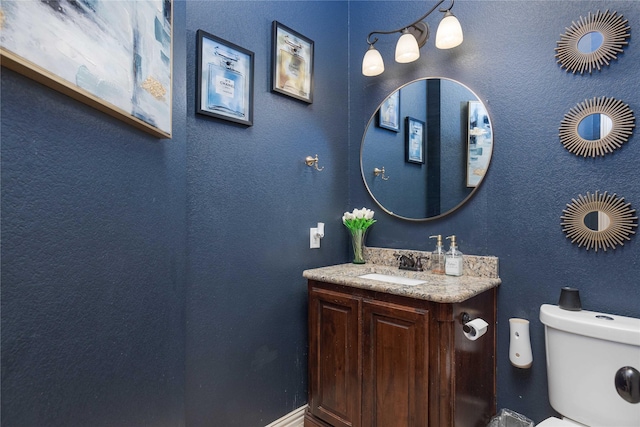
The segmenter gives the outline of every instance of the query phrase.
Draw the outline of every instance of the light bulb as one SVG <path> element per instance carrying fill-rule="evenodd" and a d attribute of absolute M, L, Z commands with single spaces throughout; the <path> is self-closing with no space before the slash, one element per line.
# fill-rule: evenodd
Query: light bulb
<path fill-rule="evenodd" d="M 362 74 L 365 76 L 376 76 L 384 72 L 384 63 L 382 57 L 378 51 L 371 44 L 363 59 L 362 66 Z"/>
<path fill-rule="evenodd" d="M 436 34 L 436 39 L 435 44 L 438 49 L 449 49 L 460 45 L 463 41 L 463 35 L 461 26 L 457 18 L 449 11 L 447 11 L 439 25 Z"/>
<path fill-rule="evenodd" d="M 403 30 L 403 34 L 398 41 L 396 47 L 395 54 L 395 58 L 396 62 L 401 63 L 407 63 L 412 62 L 418 59 L 420 55 L 419 51 L 419 47 L 416 38 L 406 30 Z"/>

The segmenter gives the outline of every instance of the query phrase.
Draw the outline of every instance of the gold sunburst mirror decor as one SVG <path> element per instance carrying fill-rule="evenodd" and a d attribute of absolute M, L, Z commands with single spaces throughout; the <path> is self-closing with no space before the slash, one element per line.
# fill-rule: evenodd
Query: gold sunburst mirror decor
<path fill-rule="evenodd" d="M 608 66 L 612 60 L 617 59 L 617 55 L 624 52 L 624 48 L 628 43 L 630 36 L 630 28 L 627 20 L 616 12 L 611 13 L 607 10 L 603 12 L 598 11 L 593 15 L 590 11 L 586 18 L 581 16 L 578 22 L 572 22 L 572 24 L 560 38 L 555 49 L 557 62 L 569 72 L 584 74 L 585 72 L 592 73 L 596 68 L 599 72 L 603 66 Z"/>
<path fill-rule="evenodd" d="M 589 157 L 603 156 L 621 147 L 632 135 L 635 124 L 635 118 L 633 112 L 628 105 L 618 99 L 603 97 L 597 97 L 578 104 L 567 113 L 561 123 L 559 130 L 559 136 L 562 143 L 568 150 L 578 156 Z"/>
<path fill-rule="evenodd" d="M 630 207 L 630 203 L 625 203 L 624 198 L 618 197 L 614 194 L 610 195 L 605 192 L 601 194 L 597 191 L 593 194 L 587 192 L 586 196 L 579 195 L 577 200 L 573 199 L 563 211 L 561 226 L 567 237 L 573 243 L 577 243 L 579 248 L 583 246 L 588 250 L 593 249 L 597 252 L 599 250 L 615 249 L 617 245 L 624 245 L 624 241 L 629 241 L 638 225 L 638 218 L 635 214 L 635 210 Z"/>

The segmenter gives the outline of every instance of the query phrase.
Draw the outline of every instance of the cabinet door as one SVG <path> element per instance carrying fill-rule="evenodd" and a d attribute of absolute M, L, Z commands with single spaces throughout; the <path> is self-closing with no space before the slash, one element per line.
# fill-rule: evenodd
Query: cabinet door
<path fill-rule="evenodd" d="M 335 427 L 360 427 L 360 407 L 361 403 L 360 380 L 361 369 L 359 360 L 360 346 L 360 326 L 359 321 L 361 300 L 345 294 L 312 288 L 309 293 L 309 362 L 310 412 L 317 417 Z"/>
<path fill-rule="evenodd" d="M 380 427 L 426 427 L 428 422 L 428 353 L 429 320 L 427 311 L 392 304 L 365 300 L 363 304 L 363 401 L 362 422 L 363 426 Z"/>

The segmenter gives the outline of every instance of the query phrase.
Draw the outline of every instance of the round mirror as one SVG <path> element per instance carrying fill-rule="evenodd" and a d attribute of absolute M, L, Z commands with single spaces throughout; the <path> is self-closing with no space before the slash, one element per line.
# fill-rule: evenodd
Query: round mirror
<path fill-rule="evenodd" d="M 598 31 L 590 31 L 584 35 L 578 40 L 577 47 L 579 52 L 586 54 L 592 53 L 596 51 L 601 47 L 604 40 L 604 37 L 602 33 Z"/>
<path fill-rule="evenodd" d="M 466 202 L 479 187 L 489 166 L 493 150 L 493 134 L 491 122 L 485 106 L 469 88 L 454 80 L 443 78 L 425 78 L 408 83 L 390 94 L 376 110 L 370 119 L 362 139 L 360 165 L 364 183 L 371 196 L 384 211 L 399 218 L 416 221 L 424 221 L 441 217 L 455 210 Z"/>
<path fill-rule="evenodd" d="M 580 137 L 588 141 L 597 141 L 607 136 L 611 132 L 613 123 L 611 118 L 605 114 L 596 113 L 594 114 L 590 114 L 585 117 L 579 122 L 577 130 Z"/>
<path fill-rule="evenodd" d="M 587 213 L 584 217 L 583 222 L 586 227 L 593 231 L 605 231 L 609 226 L 611 222 L 610 217 L 606 213 L 606 212 L 595 210 Z"/>

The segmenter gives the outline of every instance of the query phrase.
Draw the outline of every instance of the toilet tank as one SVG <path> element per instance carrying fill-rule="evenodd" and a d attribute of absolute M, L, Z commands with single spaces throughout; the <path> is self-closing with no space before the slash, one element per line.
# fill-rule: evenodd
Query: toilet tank
<path fill-rule="evenodd" d="M 630 366 L 640 371 L 640 319 L 588 311 L 570 311 L 562 309 L 557 306 L 544 304 L 540 309 L 540 320 L 545 326 L 545 336 L 549 400 L 553 408 L 563 416 L 588 426 L 599 427 L 640 427 L 640 403 L 629 403 L 618 394 L 615 384 L 615 375 L 620 368 Z"/>

